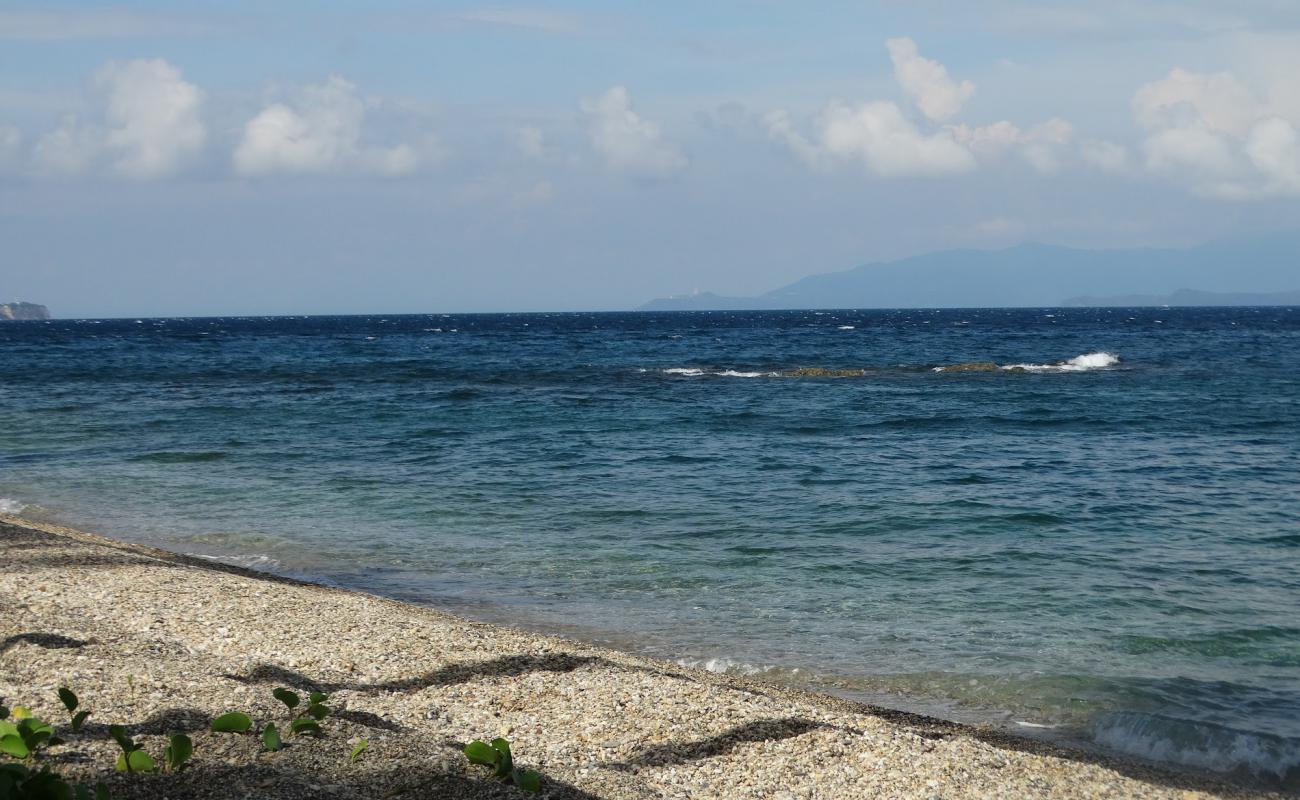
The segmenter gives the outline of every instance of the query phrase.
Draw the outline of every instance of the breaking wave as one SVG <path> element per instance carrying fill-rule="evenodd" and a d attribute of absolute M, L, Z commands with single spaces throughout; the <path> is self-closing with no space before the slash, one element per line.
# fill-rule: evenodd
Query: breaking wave
<path fill-rule="evenodd" d="M 27 506 L 19 501 L 0 497 L 0 514 L 13 515 L 21 514 Z"/>
<path fill-rule="evenodd" d="M 1095 352 L 1077 356 L 1071 359 L 1050 364 L 1034 364 L 1026 363 L 1000 366 L 1004 370 L 1020 370 L 1038 372 L 1075 372 L 1110 368 L 1119 364 L 1120 360 L 1117 355 L 1107 352 Z"/>

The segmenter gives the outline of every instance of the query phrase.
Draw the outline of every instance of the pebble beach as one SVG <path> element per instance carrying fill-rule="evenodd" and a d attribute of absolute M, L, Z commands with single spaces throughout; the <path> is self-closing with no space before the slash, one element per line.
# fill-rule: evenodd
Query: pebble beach
<path fill-rule="evenodd" d="M 468 764 L 461 750 L 470 739 L 509 738 L 518 766 L 542 773 L 542 797 L 622 800 L 660 798 L 1237 798 L 1278 796 L 1187 772 L 1177 772 L 943 721 L 584 645 L 574 641 L 469 621 L 445 613 L 347 590 L 303 583 L 54 526 L 0 515 L 0 703 L 25 706 L 65 730 L 66 743 L 50 748 L 41 760 L 73 781 L 107 783 L 114 798 L 180 798 L 527 797 L 521 790 L 492 781 L 485 768 Z M 320 737 L 288 737 L 285 750 L 265 753 L 257 736 L 209 732 L 210 719 L 232 710 L 248 713 L 257 725 L 286 723 L 286 710 L 271 694 L 280 687 L 329 693 L 332 709 Z M 185 732 L 195 741 L 192 767 L 178 774 L 120 775 L 112 769 L 117 750 L 106 727 L 118 722 L 149 751 L 161 753 L 170 732 Z M 61 685 L 74 689 L 90 716 L 81 734 L 70 734 L 56 692 Z M 354 761 L 349 756 L 363 739 L 367 747 Z"/>

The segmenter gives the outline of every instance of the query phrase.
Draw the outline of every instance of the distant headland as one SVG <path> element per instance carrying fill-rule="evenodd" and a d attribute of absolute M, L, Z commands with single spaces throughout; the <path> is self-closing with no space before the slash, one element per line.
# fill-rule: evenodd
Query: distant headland
<path fill-rule="evenodd" d="M 51 318 L 47 306 L 26 302 L 16 301 L 8 304 L 0 304 L 0 321 L 45 320 Z"/>

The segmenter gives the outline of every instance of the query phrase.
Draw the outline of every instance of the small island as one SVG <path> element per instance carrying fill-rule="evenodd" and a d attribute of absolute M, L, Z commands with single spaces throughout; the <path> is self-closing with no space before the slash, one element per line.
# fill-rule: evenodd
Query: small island
<path fill-rule="evenodd" d="M 0 321 L 47 320 L 51 317 L 46 306 L 34 303 L 17 301 L 0 305 Z"/>

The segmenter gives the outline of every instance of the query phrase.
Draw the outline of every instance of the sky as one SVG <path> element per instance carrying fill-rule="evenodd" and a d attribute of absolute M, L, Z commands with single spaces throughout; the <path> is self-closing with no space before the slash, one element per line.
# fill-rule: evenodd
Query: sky
<path fill-rule="evenodd" d="M 910 0 L 497 4 L 416 2 L 169 2 L 0 4 L 0 298 L 42 302 L 64 317 L 627 309 L 655 297 L 698 291 L 751 296 L 811 274 L 956 247 L 997 248 L 1029 241 L 1093 248 L 1190 246 L 1208 240 L 1300 231 L 1300 3 L 1291 0 L 1089 0 L 985 0 L 981 3 Z"/>

